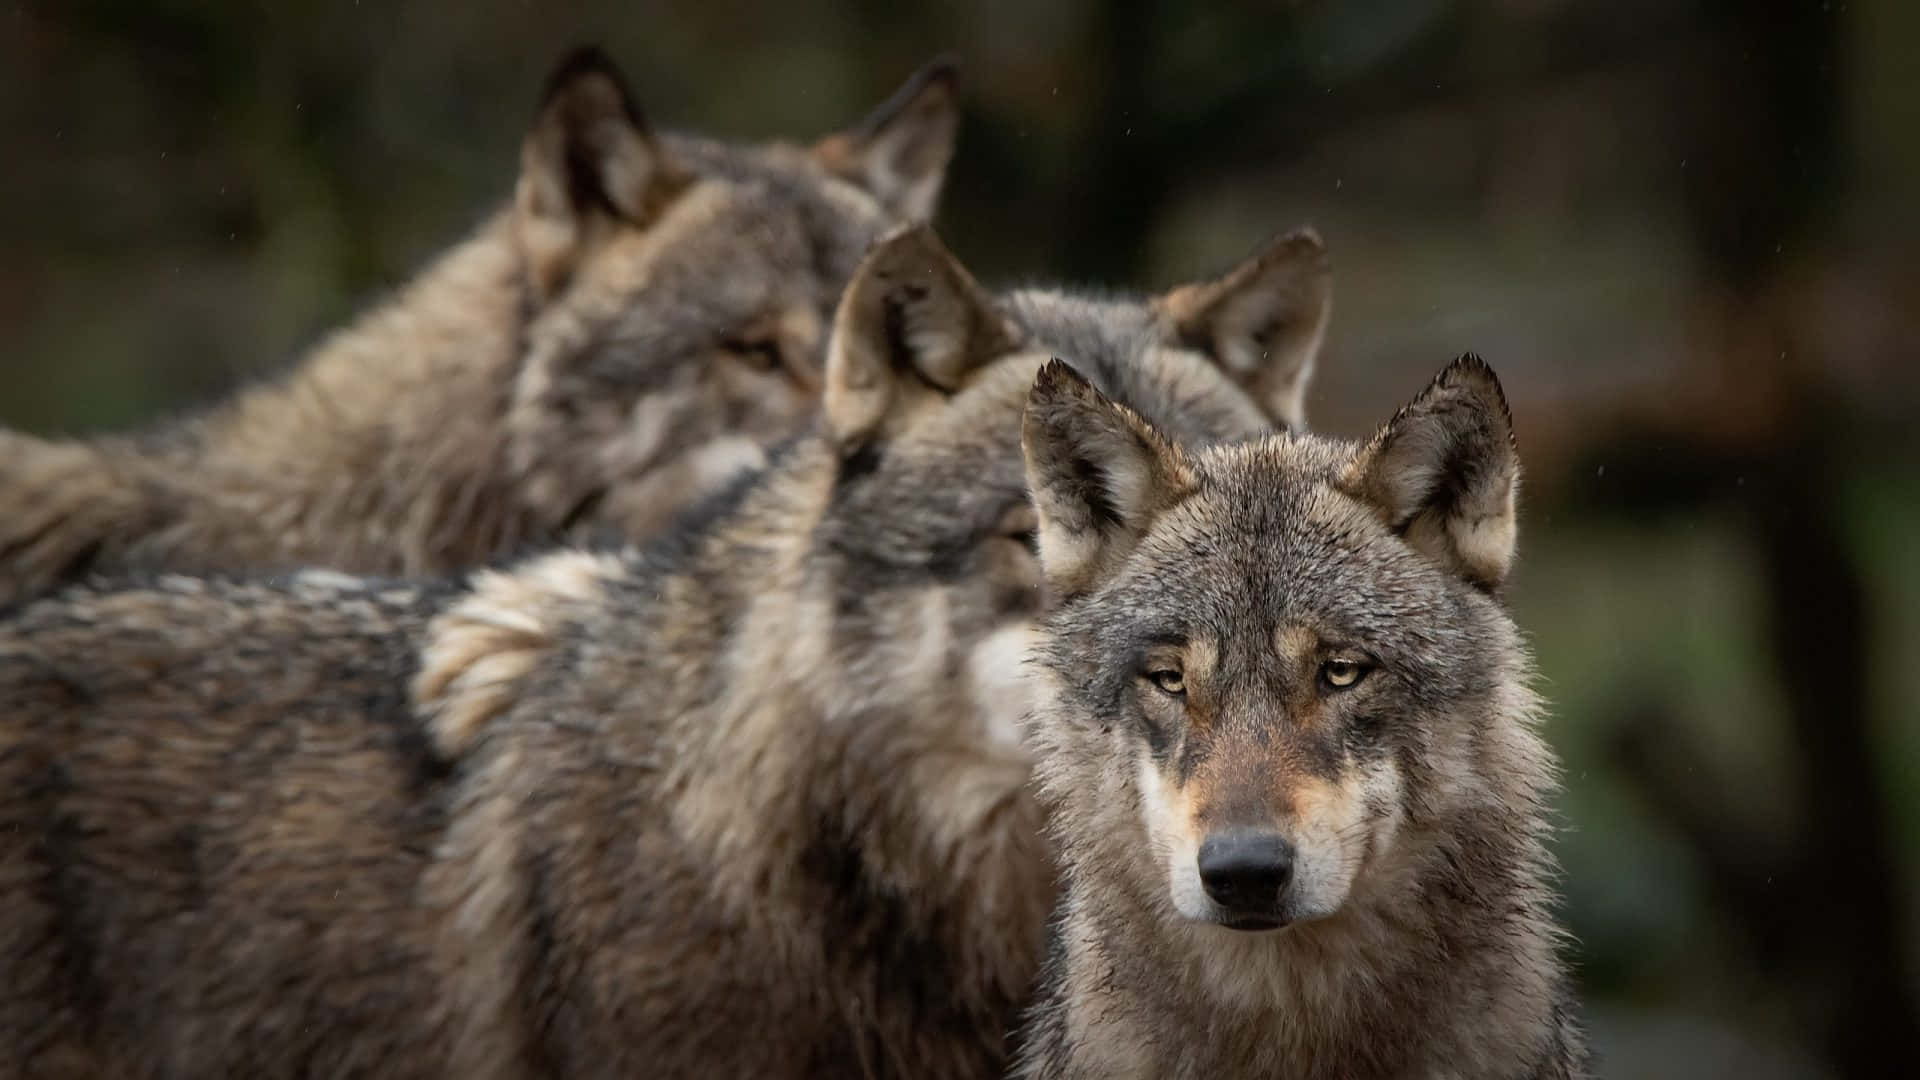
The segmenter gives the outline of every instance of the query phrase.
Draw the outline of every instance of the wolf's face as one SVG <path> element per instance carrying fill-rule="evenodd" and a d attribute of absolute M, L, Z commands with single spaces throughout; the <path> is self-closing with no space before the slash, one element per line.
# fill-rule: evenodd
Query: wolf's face
<path fill-rule="evenodd" d="M 528 275 L 529 314 L 523 363 L 509 405 L 510 465 L 535 514 L 553 528 L 603 523 L 629 535 L 651 531 L 696 496 L 762 459 L 763 449 L 795 433 L 817 409 L 829 321 L 841 291 L 871 242 L 898 221 L 930 217 L 951 152 L 958 117 L 952 69 L 941 63 L 924 69 L 862 125 L 807 148 L 787 145 L 739 146 L 649 132 L 610 63 L 592 52 L 573 57 L 554 74 L 539 120 L 525 142 L 511 225 Z"/>
<path fill-rule="evenodd" d="M 1067 836 L 1068 844 L 1105 844 L 1108 861 L 1131 866 L 1147 902 L 1182 919 L 1253 931 L 1336 915 L 1368 878 L 1418 856 L 1401 843 L 1409 831 L 1462 802 L 1488 702 L 1513 683 L 1514 628 L 1490 594 L 1502 582 L 1513 550 L 1516 468 L 1504 398 L 1491 372 L 1474 358 L 1458 361 L 1364 446 L 1300 435 L 1269 436 L 1237 445 L 1192 448 L 1057 365 L 1041 375 L 1026 417 L 1026 447 L 1047 581 L 1063 597 L 1042 649 L 1051 699 L 1032 727 L 1044 786 L 1067 806 L 1065 820 L 1095 830 L 1128 808 L 1107 839 Z"/>
<path fill-rule="evenodd" d="M 1249 261 L 1260 270 L 1214 298 L 1253 316 L 1217 338 L 1237 342 L 1236 333 L 1262 334 L 1269 353 L 1249 370 L 1234 369 L 1208 347 L 1196 346 L 1165 314 L 1167 302 L 1089 302 L 1033 291 L 999 299 L 986 295 L 927 229 L 904 230 L 878 246 L 856 275 L 837 314 L 822 418 L 838 455 L 829 510 L 814 535 L 837 575 L 839 637 L 850 647 L 840 662 L 866 695 L 919 694 L 925 702 L 968 702 L 1014 750 L 1027 700 L 1027 645 L 1048 596 L 1036 557 L 1036 527 L 1020 451 L 1022 412 L 1036 371 L 1054 355 L 1070 355 L 1101 387 L 1193 445 L 1205 445 L 1270 431 L 1281 409 L 1261 402 L 1299 396 L 1275 371 L 1307 377 L 1328 298 L 1324 252 L 1311 233 L 1285 236 Z M 1312 326 L 1312 334 L 1294 340 L 1276 326 Z"/>

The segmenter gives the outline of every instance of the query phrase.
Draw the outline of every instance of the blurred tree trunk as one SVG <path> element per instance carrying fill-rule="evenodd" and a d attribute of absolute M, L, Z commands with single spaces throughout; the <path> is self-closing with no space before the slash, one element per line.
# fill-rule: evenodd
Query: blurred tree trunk
<path fill-rule="evenodd" d="M 1689 753 L 1654 713 L 1629 724 L 1625 761 L 1695 845 L 1716 891 L 1762 963 L 1789 988 L 1834 1065 L 1847 1077 L 1889 1076 L 1890 1052 L 1913 1038 L 1920 1015 L 1907 966 L 1911 957 L 1887 801 L 1875 766 L 1868 691 L 1868 602 L 1860 570 L 1842 532 L 1847 435 L 1819 404 L 1822 352 L 1819 329 L 1797 326 L 1788 267 L 1808 261 L 1810 238 L 1844 172 L 1839 88 L 1840 16 L 1831 5 L 1793 0 L 1727 1 L 1712 12 L 1729 29 L 1716 53 L 1692 70 L 1684 205 L 1709 278 L 1727 289 L 1710 307 L 1707 345 L 1715 350 L 1721 398 L 1678 430 L 1661 432 L 1670 457 L 1722 462 L 1695 482 L 1649 470 L 1641 480 L 1695 489 L 1672 494 L 1693 511 L 1744 477 L 1743 510 L 1755 537 L 1765 586 L 1768 647 L 1787 707 L 1804 827 L 1790 852 L 1767 852 L 1759 839 L 1730 830 L 1685 790 L 1673 760 Z"/>
<path fill-rule="evenodd" d="M 1827 445 L 1801 443 L 1781 448 L 1776 498 L 1752 507 L 1771 593 L 1769 642 L 1787 698 L 1809 825 L 1795 871 L 1802 904 L 1782 931 L 1800 942 L 1810 1008 L 1820 1015 L 1832 1057 L 1848 1077 L 1885 1076 L 1890 1049 L 1913 1038 L 1917 1013 L 1906 971 L 1907 949 L 1896 852 L 1892 849 L 1889 807 L 1874 765 L 1867 674 L 1860 667 L 1872 653 L 1868 641 L 1867 606 L 1861 574 L 1839 531 L 1840 455 Z"/>

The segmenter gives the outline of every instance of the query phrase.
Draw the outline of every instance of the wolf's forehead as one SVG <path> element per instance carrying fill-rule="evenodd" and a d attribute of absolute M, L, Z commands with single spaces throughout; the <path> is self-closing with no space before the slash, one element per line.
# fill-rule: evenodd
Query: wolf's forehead
<path fill-rule="evenodd" d="M 1097 385 L 1111 385 L 1127 365 L 1136 363 L 1156 341 L 1151 313 L 1145 304 L 1123 299 L 1098 300 L 1042 290 L 1029 290 L 1011 292 L 1004 301 L 1007 312 L 1017 322 L 1035 348 L 1050 351 L 1073 365 Z"/>
<path fill-rule="evenodd" d="M 1045 351 L 1022 351 L 1005 354 L 971 376 L 966 387 L 927 423 L 911 428 L 906 441 L 919 445 L 927 458 L 944 460 L 963 459 L 977 467 L 991 464 L 1023 475 L 1024 469 L 1020 443 L 1023 413 L 1035 375 L 1050 357 Z"/>
<path fill-rule="evenodd" d="M 701 177 L 743 181 L 766 178 L 779 173 L 796 174 L 803 165 L 804 153 L 799 148 L 776 142 L 763 144 L 739 143 L 681 132 L 670 132 L 659 135 L 662 146 L 673 162 Z"/>
<path fill-rule="evenodd" d="M 1177 441 L 1197 445 L 1251 437 L 1271 430 L 1271 423 L 1251 397 L 1216 365 L 1198 354 L 1168 342 L 1152 309 L 1142 301 L 1123 299 L 1093 299 L 1031 289 L 1009 295 L 1007 309 L 1028 337 L 1029 347 L 1064 359 L 1109 397 L 1128 405 Z"/>
<path fill-rule="evenodd" d="M 1348 572 L 1354 555 L 1369 552 L 1380 540 L 1391 539 L 1357 500 L 1336 485 L 1347 459 L 1338 445 L 1308 436 L 1280 434 L 1203 448 L 1193 457 L 1202 481 L 1197 490 L 1166 517 L 1156 549 L 1167 559 L 1208 567 L 1194 575 L 1218 580 L 1230 591 L 1243 594 L 1248 584 L 1278 585 L 1302 575 L 1329 577 Z"/>
<path fill-rule="evenodd" d="M 928 530 L 972 534 L 984 521 L 983 514 L 997 514 L 1007 503 L 1025 497 L 1025 468 L 1021 448 L 1022 414 L 1035 373 L 1049 359 L 1044 353 L 1012 353 L 975 373 L 963 390 L 883 444 L 878 453 L 878 467 L 865 483 L 865 497 L 876 500 L 874 513 L 885 515 L 912 505 L 920 526 Z"/>
<path fill-rule="evenodd" d="M 654 339 L 673 336 L 674 328 L 727 327 L 746 319 L 772 318 L 782 309 L 805 306 L 821 320 L 828 319 L 846 281 L 880 227 L 847 219 L 839 228 L 819 224 L 833 213 L 818 202 L 773 202 L 758 185 L 709 180 L 695 185 L 647 229 L 622 239 L 618 252 L 596 264 L 595 287 L 612 299 L 598 308 L 602 324 L 619 328 L 606 336 Z"/>
<path fill-rule="evenodd" d="M 1342 440 L 1306 433 L 1274 432 L 1257 437 L 1213 445 L 1199 450 L 1196 462 L 1209 488 L 1242 502 L 1263 503 L 1303 499 L 1312 494 L 1335 495 L 1342 471 L 1353 461 L 1359 446 Z"/>
<path fill-rule="evenodd" d="M 1181 597 L 1196 612 L 1211 613 L 1219 627 L 1270 628 L 1298 624 L 1335 636 L 1354 635 L 1383 644 L 1413 630 L 1448 602 L 1442 573 L 1411 551 L 1362 500 L 1342 490 L 1337 481 L 1350 458 L 1338 443 L 1280 435 L 1263 446 L 1240 445 L 1210 449 L 1199 454 L 1203 485 L 1155 527 L 1151 565 L 1140 567 L 1139 587 Z M 1274 447 L 1282 439 L 1299 445 Z M 1245 467 L 1222 468 L 1226 460 Z"/>
<path fill-rule="evenodd" d="M 806 149 L 786 143 L 737 144 L 680 135 L 668 141 L 669 153 L 700 177 L 734 182 L 753 192 L 767 206 L 787 209 L 799 214 L 811 228 L 828 231 L 881 230 L 893 223 L 892 216 L 871 192 L 824 169 Z"/>

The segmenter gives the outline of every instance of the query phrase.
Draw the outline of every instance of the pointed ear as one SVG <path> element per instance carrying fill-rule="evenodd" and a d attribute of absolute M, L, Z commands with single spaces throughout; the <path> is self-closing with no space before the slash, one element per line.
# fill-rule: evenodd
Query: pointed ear
<path fill-rule="evenodd" d="M 1477 586 L 1492 591 L 1504 582 L 1514 555 L 1517 529 L 1516 504 L 1519 470 L 1508 407 L 1496 374 L 1478 357 L 1468 353 L 1445 368 L 1425 391 L 1395 415 L 1358 455 L 1342 477 L 1341 487 L 1370 504 L 1383 522 L 1418 551 Z"/>
<path fill-rule="evenodd" d="M 951 57 L 940 57 L 922 68 L 856 127 L 826 137 L 813 147 L 814 156 L 829 170 L 867 190 L 904 222 L 931 221 L 954 148 L 959 119 L 957 64 Z"/>
<path fill-rule="evenodd" d="M 1314 229 L 1305 228 L 1281 236 L 1219 279 L 1177 287 L 1155 302 L 1169 338 L 1181 345 L 1206 352 L 1256 397 L 1272 417 L 1296 431 L 1305 430 L 1304 394 L 1311 377 L 1332 306 L 1332 277 L 1325 247 Z"/>
<path fill-rule="evenodd" d="M 598 235 L 615 223 L 647 225 L 688 182 L 668 161 L 651 135 L 617 68 L 601 50 L 587 46 L 568 53 L 549 76 L 539 114 L 522 147 L 522 172 L 515 192 L 515 232 L 526 255 L 537 290 L 543 299 L 559 291 Z"/>
<path fill-rule="evenodd" d="M 829 431 L 842 445 L 854 445 L 900 425 L 914 412 L 958 390 L 972 371 L 1015 348 L 1015 337 L 993 301 L 926 225 L 904 227 L 876 244 L 856 270 L 838 306 L 829 347 L 822 407 Z"/>
<path fill-rule="evenodd" d="M 1196 480 L 1184 453 L 1132 410 L 1111 401 L 1066 363 L 1055 358 L 1037 376 L 1024 414 L 1022 438 L 1028 483 L 1037 516 L 1040 563 L 1055 597 L 1066 598 L 1087 592 L 1130 551 L 1157 517 L 1192 489 Z"/>

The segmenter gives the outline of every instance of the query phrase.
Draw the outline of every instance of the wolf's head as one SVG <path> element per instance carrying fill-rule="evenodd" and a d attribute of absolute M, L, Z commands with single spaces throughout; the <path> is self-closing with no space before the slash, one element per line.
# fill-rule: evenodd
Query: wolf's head
<path fill-rule="evenodd" d="M 1018 722 L 1025 709 L 1025 640 L 1045 602 L 1020 447 L 1021 417 L 1035 372 L 1053 356 L 1068 355 L 1104 390 L 1192 446 L 1245 438 L 1292 419 L 1317 346 L 1329 296 L 1324 250 L 1311 232 L 1284 235 L 1218 282 L 1186 286 L 1153 301 L 1091 301 L 1039 290 L 996 297 L 983 291 L 926 227 L 903 230 L 878 246 L 855 275 L 838 312 L 829 353 L 822 422 L 835 459 L 830 503 L 813 535 L 836 580 L 839 634 L 857 660 L 848 675 L 872 684 L 872 694 L 920 693 L 941 701 L 972 700 L 1016 743 Z M 964 693 L 943 684 L 959 672 Z"/>
<path fill-rule="evenodd" d="M 1061 601 L 1041 646 L 1047 700 L 1029 728 L 1046 796 L 1059 805 L 1062 842 L 1074 864 L 1122 874 L 1145 909 L 1182 921 L 1262 930 L 1335 915 L 1368 885 L 1438 855 L 1413 837 L 1454 815 L 1483 811 L 1491 785 L 1536 795 L 1546 767 L 1529 745 L 1526 663 L 1514 627 L 1496 598 L 1514 551 L 1517 466 L 1506 402 L 1493 372 L 1475 357 L 1459 359 L 1363 445 L 1289 433 L 1231 445 L 1199 446 L 1056 364 L 1040 373 L 1025 418 L 1025 450 L 1046 580 Z M 1490 765 L 1517 761 L 1537 775 L 1494 778 Z"/>
<path fill-rule="evenodd" d="M 602 523 L 629 534 L 648 532 L 697 494 L 761 459 L 763 449 L 797 431 L 817 407 L 828 325 L 842 288 L 872 241 L 898 222 L 930 218 L 951 156 L 958 117 L 954 68 L 944 60 L 927 66 L 859 125 L 806 147 L 785 144 L 733 145 L 651 131 L 612 62 L 595 49 L 572 53 L 555 70 L 522 151 L 522 168 L 508 222 L 525 274 L 527 305 L 522 365 L 510 397 L 508 465 L 533 514 L 550 528 Z"/>

